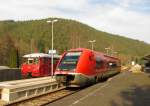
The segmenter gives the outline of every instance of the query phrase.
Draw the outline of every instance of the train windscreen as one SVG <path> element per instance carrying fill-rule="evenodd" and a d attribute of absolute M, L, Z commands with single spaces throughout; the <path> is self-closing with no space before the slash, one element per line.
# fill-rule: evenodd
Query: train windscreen
<path fill-rule="evenodd" d="M 74 70 L 76 68 L 79 58 L 81 54 L 81 52 L 68 52 L 64 57 L 60 63 L 58 67 L 59 70 L 66 70 L 64 71 Z"/>

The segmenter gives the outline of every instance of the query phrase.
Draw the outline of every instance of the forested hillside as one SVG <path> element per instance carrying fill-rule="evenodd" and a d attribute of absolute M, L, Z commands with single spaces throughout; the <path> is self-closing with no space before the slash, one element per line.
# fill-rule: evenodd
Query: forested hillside
<path fill-rule="evenodd" d="M 96 40 L 96 42 L 94 45 L 94 50 L 105 52 L 106 52 L 105 48 L 109 48 L 108 47 L 113 49 L 113 53 L 117 52 L 117 56 L 119 56 L 123 61 L 134 59 L 145 55 L 149 53 L 150 53 L 150 45 L 143 42 L 142 41 L 134 40 L 127 38 L 99 31 L 91 27 L 81 23 L 71 20 L 62 19 L 58 19 L 58 22 L 54 23 L 54 47 L 58 52 L 60 54 L 65 50 L 67 50 L 73 48 L 82 47 L 87 48 L 91 48 L 91 46 L 88 41 L 91 40 Z M 13 20 L 5 21 L 1 21 L 0 24 L 0 59 L 1 57 L 0 65 L 7 65 L 11 67 L 16 67 L 17 65 L 17 60 L 18 58 L 21 62 L 21 56 L 28 53 L 39 52 L 48 52 L 48 51 L 51 47 L 51 25 L 50 23 L 46 23 L 46 21 L 51 19 L 45 19 L 41 20 L 21 21 L 11 21 Z"/>

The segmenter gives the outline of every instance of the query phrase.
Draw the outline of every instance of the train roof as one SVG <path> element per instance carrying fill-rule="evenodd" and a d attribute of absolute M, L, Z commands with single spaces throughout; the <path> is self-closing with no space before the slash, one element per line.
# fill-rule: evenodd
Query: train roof
<path fill-rule="evenodd" d="M 51 58 L 51 55 L 50 54 L 40 53 L 32 53 L 30 54 L 25 55 L 22 57 L 27 58 L 35 58 L 39 57 L 44 58 L 44 57 L 49 58 Z M 60 58 L 61 56 L 57 54 L 54 54 L 54 58 Z"/>
<path fill-rule="evenodd" d="M 119 58 L 106 55 L 104 55 L 105 59 L 108 61 L 113 62 L 120 61 L 120 59 Z"/>
<path fill-rule="evenodd" d="M 116 61 L 121 60 L 119 58 L 107 55 L 105 53 L 96 51 L 93 51 L 94 53 L 94 54 L 98 55 L 102 55 L 100 56 L 105 59 L 107 61 Z M 78 48 L 74 49 L 68 50 L 72 52 L 73 51 L 83 51 L 87 50 L 91 51 L 93 50 L 90 50 L 91 49 L 82 48 Z"/>
<path fill-rule="evenodd" d="M 90 49 L 84 48 L 74 48 L 76 49 L 72 49 L 68 51 L 72 52 L 76 51 L 74 52 L 79 51 L 91 51 L 97 54 L 103 54 L 105 53 L 95 51 Z"/>
<path fill-rule="evenodd" d="M 80 51 L 89 50 L 91 49 L 81 48 L 75 48 L 68 51 Z"/>

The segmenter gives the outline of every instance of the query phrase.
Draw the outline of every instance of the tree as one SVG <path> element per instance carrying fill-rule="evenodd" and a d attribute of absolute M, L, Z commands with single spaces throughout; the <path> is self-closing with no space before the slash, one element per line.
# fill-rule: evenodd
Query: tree
<path fill-rule="evenodd" d="M 9 34 L 6 34 L 6 35 L 2 37 L 0 48 L 1 59 L 1 63 L 0 64 L 2 65 L 6 65 L 12 67 L 16 67 L 17 65 L 17 54 L 15 44 L 12 38 Z"/>

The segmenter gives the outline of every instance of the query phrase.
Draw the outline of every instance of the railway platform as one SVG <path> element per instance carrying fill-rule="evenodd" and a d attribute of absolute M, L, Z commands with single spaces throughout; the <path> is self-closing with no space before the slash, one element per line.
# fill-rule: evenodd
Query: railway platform
<path fill-rule="evenodd" d="M 61 103 L 61 106 L 149 106 L 150 104 L 150 74 L 142 73 L 135 73 L 127 72 L 123 72 L 109 79 L 105 82 L 101 82 L 97 84 L 86 88 L 76 93 L 59 100 L 49 104 L 46 106 L 60 106 Z"/>
<path fill-rule="evenodd" d="M 55 79 L 54 77 L 43 77 L 41 78 L 36 78 L 21 80 L 11 81 L 1 82 L 0 85 L 0 105 L 4 105 L 9 104 L 16 102 L 21 101 L 25 99 L 29 99 L 35 96 L 43 95 L 43 94 L 55 91 L 55 90 L 59 90 L 61 87 L 61 85 L 58 85 L 58 84 Z"/>

